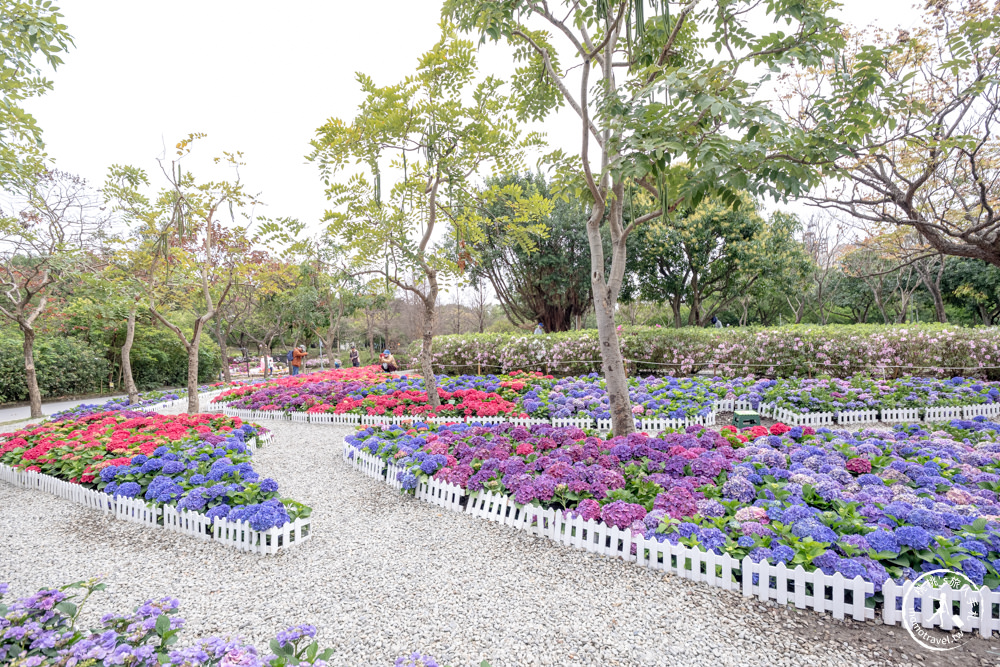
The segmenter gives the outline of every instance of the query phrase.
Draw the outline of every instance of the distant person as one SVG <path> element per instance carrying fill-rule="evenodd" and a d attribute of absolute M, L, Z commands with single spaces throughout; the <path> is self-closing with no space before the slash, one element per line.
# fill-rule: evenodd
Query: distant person
<path fill-rule="evenodd" d="M 293 350 L 293 357 L 291 363 L 291 373 L 293 376 L 299 374 L 303 361 L 308 354 L 304 345 L 298 347 Z"/>
<path fill-rule="evenodd" d="M 334 368 L 337 369 L 341 368 L 341 361 L 338 357 L 333 360 L 334 366 Z"/>
<path fill-rule="evenodd" d="M 541 322 L 539 322 L 536 327 L 533 333 L 536 335 L 541 335 L 545 333 L 544 324 Z"/>
<path fill-rule="evenodd" d="M 386 372 L 394 372 L 398 370 L 398 365 L 391 352 L 389 349 L 385 349 L 380 356 L 380 361 L 382 369 Z"/>
<path fill-rule="evenodd" d="M 712 325 L 716 328 L 723 328 L 723 325 L 721 321 L 714 315 L 713 315 L 711 319 L 711 321 Z"/>
<path fill-rule="evenodd" d="M 294 359 L 294 348 L 288 351 L 286 355 L 286 364 L 290 370 L 292 366 L 292 362 Z"/>
<path fill-rule="evenodd" d="M 354 343 L 351 343 L 350 348 L 350 359 L 352 367 L 360 367 L 359 352 L 356 347 Z"/>

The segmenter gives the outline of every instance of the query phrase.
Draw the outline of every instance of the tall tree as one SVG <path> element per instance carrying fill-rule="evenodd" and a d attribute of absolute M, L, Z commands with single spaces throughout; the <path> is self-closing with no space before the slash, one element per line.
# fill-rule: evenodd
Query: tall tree
<path fill-rule="evenodd" d="M 830 179 L 825 186 L 810 195 L 818 206 L 842 211 L 873 224 L 910 227 L 920 233 L 936 253 L 981 259 L 1000 266 L 1000 199 L 1000 143 L 997 136 L 1000 106 L 1000 1 L 944 0 L 926 4 L 922 23 L 916 29 L 853 34 L 846 50 L 797 76 L 787 111 L 805 133 L 804 149 L 845 145 L 847 150 L 826 168 Z"/>
<path fill-rule="evenodd" d="M 973 316 L 973 322 L 978 321 L 987 326 L 995 324 L 1000 316 L 1000 268 L 975 259 L 961 258 L 951 258 L 947 261 L 942 282 L 945 287 L 945 299 L 953 305 L 965 310 Z"/>
<path fill-rule="evenodd" d="M 222 226 L 220 219 L 224 210 L 239 211 L 255 202 L 255 198 L 246 191 L 239 177 L 242 156 L 238 153 L 226 153 L 215 161 L 231 168 L 235 174 L 234 180 L 200 182 L 182 168 L 182 159 L 190 154 L 192 143 L 205 135 L 192 134 L 177 144 L 174 158 L 158 160 L 167 184 L 152 200 L 140 190 L 150 184 L 144 169 L 113 165 L 104 189 L 105 194 L 142 240 L 137 254 L 148 309 L 155 318 L 177 336 L 188 354 L 188 412 L 199 412 L 198 385 L 199 346 L 202 334 L 221 304 L 226 302 L 242 268 L 254 262 L 250 252 L 252 241 L 248 235 L 249 220 L 245 225 Z M 185 310 L 192 315 L 190 334 L 168 318 L 168 308 Z"/>
<path fill-rule="evenodd" d="M 0 187 L 10 187 L 12 183 L 21 183 L 20 189 L 30 188 L 37 175 L 45 170 L 42 164 L 42 133 L 34 118 L 23 106 L 26 100 L 43 94 L 52 88 L 52 83 L 43 76 L 42 63 L 54 69 L 62 63 L 61 55 L 73 44 L 58 8 L 46 0 L 9 0 L 0 4 L 0 131 Z"/>
<path fill-rule="evenodd" d="M 748 194 L 740 193 L 740 206 L 725 205 L 715 198 L 706 198 L 698 206 L 677 211 L 647 225 L 635 235 L 629 262 L 631 277 L 627 295 L 637 292 L 642 298 L 670 304 L 675 326 L 681 326 L 681 305 L 688 305 L 688 326 L 702 326 L 740 300 L 753 300 L 760 303 L 768 289 L 785 290 L 804 273 L 807 262 L 803 247 L 793 239 L 800 226 L 796 217 L 779 213 L 765 220 Z M 769 313 L 775 308 L 772 303 L 765 311 Z"/>
<path fill-rule="evenodd" d="M 421 366 L 430 406 L 441 404 L 431 360 L 440 277 L 461 275 L 471 254 L 464 246 L 480 239 L 484 205 L 505 198 L 517 214 L 501 222 L 512 241 L 530 249 L 540 228 L 532 221 L 548 211 L 545 200 L 538 195 L 526 196 L 516 187 L 477 189 L 476 176 L 491 169 L 508 173 L 519 170 L 524 150 L 538 141 L 536 137 L 521 138 L 500 81 L 490 76 L 476 81 L 477 69 L 474 45 L 445 29 L 440 41 L 420 58 L 416 72 L 397 85 L 378 87 L 367 75 L 357 74 L 365 99 L 350 126 L 335 118 L 319 129 L 311 159 L 319 165 L 335 208 L 327 216 L 331 234 L 342 239 L 351 248 L 356 269 L 382 273 L 390 284 L 417 295 L 423 304 L 425 313 L 422 333 Z M 329 180 L 355 161 L 366 165 L 372 180 L 360 173 L 338 183 Z M 382 176 L 387 168 L 402 173 L 383 201 Z M 440 235 L 453 239 L 453 244 L 434 242 Z"/>
<path fill-rule="evenodd" d="M 483 240 L 474 245 L 475 257 L 470 273 L 472 280 L 484 278 L 489 281 L 505 314 L 516 325 L 543 323 L 547 332 L 569 330 L 587 312 L 593 303 L 590 274 L 590 250 L 585 228 L 578 223 L 587 215 L 584 203 L 575 198 L 563 198 L 554 196 L 542 175 L 529 173 L 524 175 L 507 175 L 490 182 L 497 186 L 515 185 L 521 187 L 524 192 L 536 192 L 551 202 L 552 213 L 539 221 L 545 228 L 545 236 L 536 241 L 536 247 L 529 252 L 517 244 L 511 244 L 502 225 L 483 224 Z M 487 216 L 507 220 L 514 213 L 507 204 L 499 202 L 487 208 Z"/>
<path fill-rule="evenodd" d="M 632 432 L 635 428 L 614 317 L 626 270 L 627 240 L 632 231 L 666 213 L 697 207 L 706 194 L 715 193 L 724 205 L 735 204 L 742 189 L 754 195 L 797 196 L 816 183 L 816 170 L 808 164 L 823 156 L 800 154 L 801 138 L 789 131 L 760 88 L 776 69 L 793 63 L 818 64 L 822 55 L 832 55 L 842 42 L 837 21 L 827 16 L 835 4 L 827 0 L 761 3 L 751 0 L 708 3 L 699 8 L 697 0 L 654 2 L 651 17 L 645 0 L 445 0 L 444 14 L 464 29 L 480 33 L 483 40 L 504 40 L 513 45 L 519 66 L 514 78 L 522 119 L 541 119 L 563 106 L 580 122 L 580 143 L 574 155 L 558 152 L 552 156 L 562 189 L 587 198 L 590 210 L 585 223 L 591 252 L 591 276 L 602 362 L 615 435 Z M 633 186 L 647 191 L 660 206 L 625 223 L 626 192 Z M 606 225 L 611 242 L 610 262 L 606 263 L 601 230 Z M 753 31 L 758 26 L 767 26 L 761 35 Z"/>
<path fill-rule="evenodd" d="M 81 178 L 60 172 L 45 172 L 32 182 L 20 181 L 15 208 L 0 215 L 0 316 L 17 326 L 22 336 L 23 357 L 32 418 L 42 417 L 41 398 L 34 361 L 35 322 L 45 310 L 51 292 L 55 285 L 82 268 L 95 241 L 108 221 L 99 208 L 99 200 Z"/>

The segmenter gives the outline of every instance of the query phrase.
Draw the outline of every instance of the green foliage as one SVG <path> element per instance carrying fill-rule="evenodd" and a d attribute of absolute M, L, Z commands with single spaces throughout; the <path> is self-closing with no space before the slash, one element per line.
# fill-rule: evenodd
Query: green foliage
<path fill-rule="evenodd" d="M 94 393 L 107 389 L 108 377 L 108 363 L 101 349 L 74 338 L 62 337 L 45 338 L 39 337 L 34 342 L 34 358 L 40 391 L 43 396 L 54 397 Z M 23 401 L 28 399 L 22 341 L 18 335 L 5 335 L 0 338 L 0 403 Z"/>
<path fill-rule="evenodd" d="M 133 377 L 137 386 L 140 390 L 154 389 L 166 386 L 186 386 L 188 369 L 186 350 L 175 334 L 167 329 L 137 325 L 131 356 Z M 215 381 L 222 366 L 221 355 L 217 344 L 204 334 L 200 341 L 199 352 L 198 383 Z"/>
<path fill-rule="evenodd" d="M 703 325 L 714 315 L 733 304 L 738 299 L 753 299 L 756 303 L 776 292 L 782 293 L 803 282 L 810 268 L 810 261 L 802 246 L 794 237 L 800 226 L 795 216 L 778 213 L 767 220 L 760 214 L 756 201 L 741 192 L 739 207 L 725 205 L 715 198 L 708 198 L 696 207 L 686 208 L 645 226 L 629 242 L 629 266 L 631 281 L 623 292 L 624 301 L 637 297 L 671 305 L 675 327 L 681 324 L 680 305 L 689 305 L 688 324 Z"/>
<path fill-rule="evenodd" d="M 482 225 L 483 237 L 474 247 L 474 261 L 469 275 L 472 280 L 484 278 L 490 282 L 507 316 L 516 324 L 544 322 L 546 331 L 562 331 L 572 328 L 576 317 L 585 315 L 592 303 L 590 271 L 591 257 L 586 231 L 581 222 L 589 215 L 581 201 L 555 198 L 542 174 L 510 175 L 487 181 L 487 187 L 517 185 L 525 195 L 541 195 L 552 207 L 551 213 L 538 221 L 544 228 L 530 252 L 518 244 L 512 244 L 501 226 L 494 224 Z M 508 219 L 514 214 L 507 202 L 499 201 L 486 206 L 487 217 L 492 220 Z"/>
<path fill-rule="evenodd" d="M 335 118 L 319 129 L 309 159 L 318 164 L 334 208 L 326 213 L 329 237 L 338 239 L 350 250 L 355 268 L 379 272 L 399 286 L 410 280 L 409 289 L 436 294 L 437 274 L 462 274 L 466 262 L 464 244 L 480 241 L 486 221 L 482 206 L 502 201 L 511 214 L 490 218 L 487 223 L 499 226 L 509 241 L 530 250 L 534 238 L 544 231 L 533 221 L 548 212 L 548 203 L 539 195 L 526 194 L 513 184 L 495 185 L 480 193 L 474 182 L 481 171 L 513 172 L 520 168 L 524 151 L 537 143 L 537 136 L 522 137 L 513 118 L 510 100 L 501 92 L 502 82 L 490 76 L 476 81 L 477 67 L 474 44 L 458 38 L 449 26 L 444 26 L 441 40 L 420 58 L 415 73 L 397 84 L 379 88 L 369 76 L 357 74 L 365 99 L 351 125 Z M 388 191 L 382 187 L 383 170 L 389 167 L 403 175 Z M 342 171 L 356 163 L 367 165 L 367 173 L 343 178 Z M 432 237 L 436 225 L 444 222 L 449 243 L 437 243 Z"/>
<path fill-rule="evenodd" d="M 63 62 L 61 56 L 73 42 L 61 20 L 59 9 L 46 0 L 5 1 L 0 7 L 0 76 L 0 182 L 5 184 L 19 177 L 30 176 L 40 168 L 41 131 L 32 115 L 26 111 L 22 104 L 26 100 L 43 94 L 52 88 L 51 82 L 42 76 L 41 62 L 54 69 Z"/>
<path fill-rule="evenodd" d="M 945 265 L 945 270 L 942 279 L 942 289 L 945 300 L 972 315 L 973 320 L 992 325 L 1000 315 L 1000 268 L 978 260 L 962 258 L 949 258 Z"/>

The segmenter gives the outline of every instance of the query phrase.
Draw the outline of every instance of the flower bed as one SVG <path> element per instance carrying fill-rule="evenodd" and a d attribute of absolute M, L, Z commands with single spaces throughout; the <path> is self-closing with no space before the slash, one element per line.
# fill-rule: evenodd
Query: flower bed
<path fill-rule="evenodd" d="M 321 423 L 358 423 L 348 417 L 489 419 L 493 421 L 544 420 L 560 426 L 573 419 L 575 425 L 609 428 L 609 402 L 603 378 L 595 374 L 557 379 L 545 374 L 515 371 L 508 375 L 438 377 L 441 406 L 436 410 L 429 406 L 422 378 L 389 376 L 371 367 L 364 369 L 344 369 L 289 378 L 225 391 L 212 402 L 221 403 L 230 414 L 249 414 L 233 411 L 248 410 L 256 417 L 271 414 L 299 416 L 296 421 L 313 421 L 310 416 L 334 415 L 336 419 L 316 418 Z M 996 383 L 959 377 L 943 380 L 910 377 L 885 381 L 861 375 L 846 379 L 774 379 L 703 377 L 686 378 L 645 376 L 629 378 L 630 400 L 640 428 L 647 430 L 694 423 L 715 424 L 715 410 L 731 410 L 740 403 L 781 419 L 816 426 L 840 420 L 852 424 L 876 421 L 881 410 L 888 421 L 942 421 L 979 414 L 990 417 L 1000 415 L 1000 388 Z"/>
<path fill-rule="evenodd" d="M 252 450 L 246 441 L 258 435 L 257 427 L 235 418 L 209 414 L 165 416 L 140 412 L 120 411 L 51 422 L 0 435 L 0 464 L 19 470 L 32 471 L 103 493 L 116 499 L 141 499 L 151 504 L 200 513 L 210 522 L 223 518 L 229 522 L 243 522 L 254 531 L 263 532 L 309 516 L 310 508 L 279 495 L 277 481 L 259 476 L 250 463 Z"/>
<path fill-rule="evenodd" d="M 1000 398 L 1000 390 L 996 383 L 969 378 L 957 377 L 944 380 L 925 378 L 906 377 L 888 381 L 878 381 L 865 376 L 856 376 L 849 379 L 812 379 L 792 378 L 762 381 L 758 386 L 764 390 L 763 401 L 802 414 L 821 412 L 837 413 L 846 411 L 889 410 L 903 408 L 918 408 L 979 405 L 997 402 Z"/>
<path fill-rule="evenodd" d="M 387 376 L 376 366 L 345 368 L 278 378 L 226 390 L 213 399 L 213 403 L 221 403 L 240 409 L 275 411 L 305 411 L 318 406 L 335 405 L 351 392 L 377 383 Z"/>
<path fill-rule="evenodd" d="M 904 426 L 892 433 L 863 431 L 853 434 L 774 425 L 770 432 L 758 426 L 741 433 L 695 428 L 651 438 L 643 433 L 604 441 L 576 429 L 501 426 L 475 427 L 464 425 L 367 428 L 348 438 L 348 444 L 391 465 L 401 487 L 410 491 L 429 478 L 453 485 L 470 494 L 489 493 L 511 496 L 517 504 L 569 512 L 653 540 L 758 562 L 778 563 L 871 581 L 877 594 L 888 579 L 911 580 L 926 569 L 959 568 L 974 582 L 994 588 L 1000 585 L 1000 507 L 997 503 L 1000 426 L 983 421 L 956 421 L 935 432 Z"/>
<path fill-rule="evenodd" d="M 106 586 L 94 579 L 54 589 L 41 590 L 30 596 L 18 599 L 8 606 L 0 601 L 0 663 L 14 667 L 37 667 L 41 665 L 128 665 L 132 667 L 292 667 L 308 665 L 326 667 L 334 649 L 321 650 L 316 640 L 317 628 L 311 625 L 298 625 L 279 632 L 269 644 L 269 652 L 261 651 L 237 637 L 207 637 L 182 646 L 177 642 L 185 621 L 176 615 L 181 604 L 177 599 L 168 597 L 146 601 L 129 614 L 108 614 L 102 617 L 100 627 L 84 630 L 78 623 L 85 604 L 93 593 L 104 590 Z M 414 653 L 395 660 L 396 667 L 437 667 L 437 663 L 428 656 Z M 0 600 L 7 594 L 8 585 L 0 582 Z"/>

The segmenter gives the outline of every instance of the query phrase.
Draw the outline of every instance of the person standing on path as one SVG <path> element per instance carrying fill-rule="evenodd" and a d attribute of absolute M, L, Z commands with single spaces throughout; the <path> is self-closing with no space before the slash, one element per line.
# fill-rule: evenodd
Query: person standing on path
<path fill-rule="evenodd" d="M 350 359 L 352 367 L 360 367 L 359 356 L 359 352 L 356 347 L 354 343 L 351 343 L 350 350 Z"/>
<path fill-rule="evenodd" d="M 293 350 L 293 358 L 291 362 L 291 374 L 294 376 L 299 374 L 304 358 L 308 356 L 307 352 L 305 350 L 305 346 L 300 346 Z"/>

